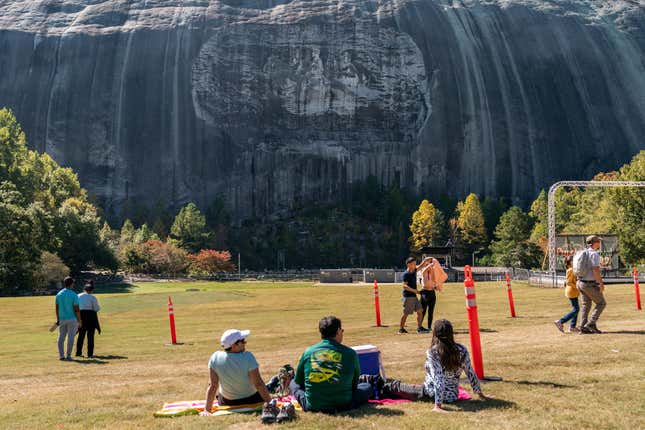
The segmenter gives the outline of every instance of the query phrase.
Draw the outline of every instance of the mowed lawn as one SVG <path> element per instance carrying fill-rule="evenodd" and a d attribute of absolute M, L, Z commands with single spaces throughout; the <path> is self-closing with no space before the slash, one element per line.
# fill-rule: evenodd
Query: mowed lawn
<path fill-rule="evenodd" d="M 374 328 L 373 290 L 370 285 L 318 286 L 308 283 L 143 283 L 118 293 L 99 294 L 103 334 L 97 337 L 96 360 L 58 361 L 55 333 L 46 331 L 54 320 L 53 297 L 0 298 L 0 429 L 78 429 L 97 428 L 124 429 L 261 428 L 259 414 L 244 414 L 215 417 L 188 416 L 172 419 L 154 418 L 152 414 L 168 401 L 203 399 L 207 383 L 207 361 L 212 352 L 219 349 L 219 335 L 227 328 L 251 329 L 247 348 L 257 356 L 265 381 L 285 363 L 295 364 L 305 347 L 318 341 L 317 322 L 321 316 L 333 314 L 343 319 L 346 345 L 375 344 L 381 349 L 387 376 L 422 383 L 425 352 L 430 343 L 431 335 L 397 335 L 400 312 L 400 286 L 381 285 L 381 313 L 387 328 Z M 632 285 L 607 286 L 606 293 L 608 305 L 598 325 L 604 335 L 565 335 L 557 331 L 552 322 L 569 310 L 562 289 L 540 289 L 514 282 L 515 305 L 519 318 L 510 318 L 505 288 L 501 283 L 477 283 L 477 292 L 485 374 L 502 377 L 504 381 L 486 383 L 483 390 L 495 400 L 462 402 L 448 407 L 453 413 L 442 415 L 431 412 L 431 403 L 410 403 L 391 406 L 365 407 L 357 411 L 335 416 L 300 412 L 298 421 L 281 426 L 311 429 L 352 428 L 409 429 L 439 428 L 446 429 L 645 429 L 645 311 L 636 311 Z M 450 319 L 457 329 L 457 340 L 469 346 L 463 284 L 449 284 L 439 296 L 435 316 Z M 167 305 L 168 294 L 174 299 L 179 346 L 164 346 L 169 340 Z M 407 328 L 416 326 L 411 318 Z"/>

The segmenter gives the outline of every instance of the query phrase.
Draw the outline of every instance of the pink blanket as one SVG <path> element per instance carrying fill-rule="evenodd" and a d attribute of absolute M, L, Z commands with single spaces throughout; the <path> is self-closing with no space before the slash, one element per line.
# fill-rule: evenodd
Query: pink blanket
<path fill-rule="evenodd" d="M 458 400 L 470 400 L 472 399 L 471 395 L 460 386 L 458 388 Z"/>
<path fill-rule="evenodd" d="M 397 404 L 410 402 L 410 400 L 404 399 L 382 399 L 376 400 L 372 399 L 368 402 L 372 404 L 386 405 Z"/>

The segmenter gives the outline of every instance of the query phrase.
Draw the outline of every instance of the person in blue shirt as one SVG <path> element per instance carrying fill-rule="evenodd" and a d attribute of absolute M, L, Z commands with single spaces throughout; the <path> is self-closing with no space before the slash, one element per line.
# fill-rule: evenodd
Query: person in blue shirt
<path fill-rule="evenodd" d="M 78 295 L 73 291 L 74 281 L 73 277 L 66 277 L 63 282 L 65 287 L 56 295 L 55 304 L 57 323 L 59 327 L 58 344 L 59 360 L 71 360 L 71 356 L 74 343 L 74 338 L 78 329 L 81 325 Z M 64 345 L 67 336 L 67 354 L 65 354 Z"/>

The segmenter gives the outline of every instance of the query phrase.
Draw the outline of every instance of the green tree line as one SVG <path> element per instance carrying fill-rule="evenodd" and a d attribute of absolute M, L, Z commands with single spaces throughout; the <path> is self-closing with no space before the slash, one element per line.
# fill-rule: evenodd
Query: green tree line
<path fill-rule="evenodd" d="M 100 270 L 171 274 L 209 275 L 234 269 L 230 254 L 241 254 L 244 267 L 252 270 L 334 267 L 399 267 L 406 256 L 428 246 L 453 245 L 456 250 L 458 263 L 468 263 L 474 253 L 480 265 L 500 265 L 532 268 L 544 266 L 546 245 L 546 193 L 542 190 L 527 210 L 509 204 L 506 200 L 469 194 L 462 202 L 442 195 L 419 201 L 418 196 L 401 188 L 397 183 L 382 185 L 373 175 L 341 192 L 339 204 L 303 205 L 279 220 L 249 219 L 234 223 L 221 197 L 216 198 L 202 210 L 191 202 L 175 213 L 161 201 L 148 208 L 140 205 L 124 208 L 125 221 L 114 228 L 101 216 L 102 211 L 93 204 L 73 171 L 59 165 L 49 156 L 28 149 L 25 136 L 11 111 L 3 108 L 0 112 L 0 294 L 15 294 L 37 288 L 83 270 Z M 645 262 L 645 234 L 644 230 L 645 190 L 632 188 L 616 189 L 559 189 L 556 195 L 557 232 L 562 233 L 618 233 L 622 261 L 630 265 Z M 645 150 L 616 172 L 598 173 L 596 180 L 645 180 Z"/>
<path fill-rule="evenodd" d="M 411 217 L 410 236 L 411 251 L 415 252 L 426 246 L 441 246 L 448 237 L 457 250 L 458 260 L 469 262 L 468 255 L 479 250 L 484 253 L 479 259 L 479 264 L 533 268 L 545 268 L 548 237 L 547 194 L 543 189 L 530 206 L 528 212 L 517 206 L 504 209 L 504 202 L 487 200 L 481 205 L 477 195 L 471 194 L 462 202 L 458 202 L 451 217 L 446 221 L 441 213 L 427 200 L 423 200 Z M 645 263 L 645 190 L 641 188 L 559 188 L 555 195 L 556 234 L 618 234 L 619 250 L 622 262 L 628 266 Z M 617 172 L 599 173 L 592 179 L 598 181 L 645 181 L 645 151 L 641 151 Z"/>

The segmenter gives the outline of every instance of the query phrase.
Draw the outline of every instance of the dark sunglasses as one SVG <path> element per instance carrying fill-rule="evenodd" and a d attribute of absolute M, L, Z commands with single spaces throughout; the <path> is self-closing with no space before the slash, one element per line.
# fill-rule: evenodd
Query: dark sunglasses
<path fill-rule="evenodd" d="M 246 343 L 246 339 L 241 339 L 235 342 L 237 344 L 242 343 Z"/>

